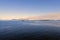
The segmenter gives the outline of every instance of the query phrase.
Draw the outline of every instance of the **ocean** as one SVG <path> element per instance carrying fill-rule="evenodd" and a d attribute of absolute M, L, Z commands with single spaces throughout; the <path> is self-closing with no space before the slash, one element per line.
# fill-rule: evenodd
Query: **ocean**
<path fill-rule="evenodd" d="M 53 21 L 55 20 L 47 21 L 39 21 L 25 20 L 26 21 L 18 20 L 4 20 L 2 21 L 1 19 L 0 24 L 0 40 L 60 40 L 60 21 Z"/>

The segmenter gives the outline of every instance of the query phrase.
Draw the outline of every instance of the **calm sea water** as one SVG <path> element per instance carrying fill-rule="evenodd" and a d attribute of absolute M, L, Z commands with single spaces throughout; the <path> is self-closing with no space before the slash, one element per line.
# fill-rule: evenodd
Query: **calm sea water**
<path fill-rule="evenodd" d="M 60 40 L 60 21 L 0 21 L 0 40 Z"/>

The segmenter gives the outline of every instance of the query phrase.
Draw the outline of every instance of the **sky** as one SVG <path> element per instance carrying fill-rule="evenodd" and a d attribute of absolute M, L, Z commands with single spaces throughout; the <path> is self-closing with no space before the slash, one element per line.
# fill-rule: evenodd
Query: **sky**
<path fill-rule="evenodd" d="M 33 16 L 40 16 L 50 14 L 55 14 L 56 13 L 57 15 L 57 12 L 59 16 L 60 12 L 60 0 L 0 0 L 0 19 L 18 19 L 25 18 Z"/>

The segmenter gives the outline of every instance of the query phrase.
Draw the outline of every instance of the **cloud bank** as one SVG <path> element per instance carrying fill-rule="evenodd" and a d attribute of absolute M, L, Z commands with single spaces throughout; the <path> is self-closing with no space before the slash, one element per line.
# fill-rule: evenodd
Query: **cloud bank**
<path fill-rule="evenodd" d="M 28 17 L 29 20 L 60 20 L 60 13 L 57 13 L 53 14 L 49 14 L 42 16 L 36 16 Z"/>
<path fill-rule="evenodd" d="M 17 19 L 21 20 L 22 19 L 33 20 L 60 20 L 60 13 L 51 13 L 53 14 L 49 14 L 37 16 L 25 16 L 27 17 L 23 16 L 0 16 L 0 19 L 10 19 L 8 20 L 13 19 Z"/>

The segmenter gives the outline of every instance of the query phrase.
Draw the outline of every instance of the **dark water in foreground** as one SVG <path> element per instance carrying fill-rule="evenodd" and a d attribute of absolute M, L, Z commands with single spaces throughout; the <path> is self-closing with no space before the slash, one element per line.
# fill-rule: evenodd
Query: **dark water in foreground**
<path fill-rule="evenodd" d="M 46 25 L 47 23 L 46 22 L 39 22 L 39 23 L 38 22 L 0 21 L 0 40 L 60 40 L 60 26 L 57 25 L 56 27 L 55 21 L 53 25 L 51 25 L 52 23 L 50 25 Z M 38 24 L 36 25 L 36 24 Z M 49 22 L 48 22 L 49 23 Z M 44 24 L 45 23 L 45 24 Z M 58 23 L 57 23 L 58 24 Z M 59 24 L 60 24 L 60 23 Z M 41 24 L 41 25 L 40 25 Z M 54 25 L 55 24 L 55 25 Z"/>

